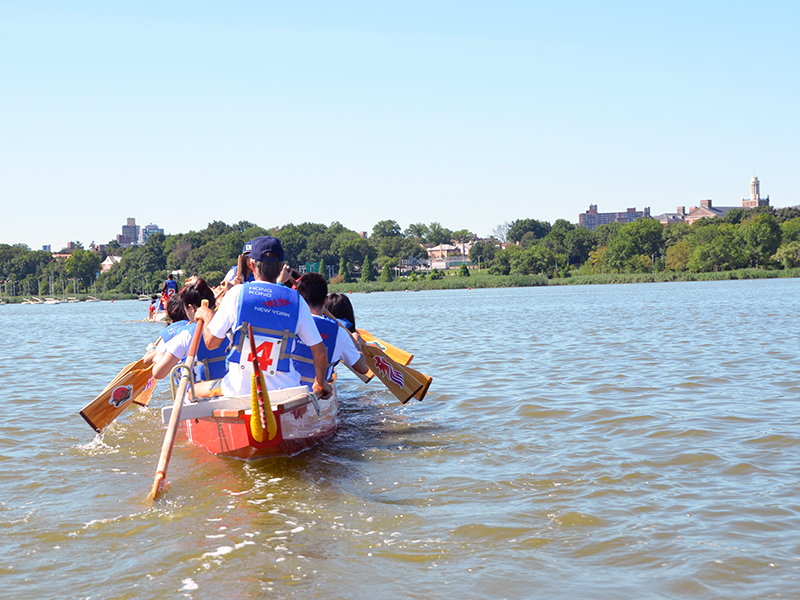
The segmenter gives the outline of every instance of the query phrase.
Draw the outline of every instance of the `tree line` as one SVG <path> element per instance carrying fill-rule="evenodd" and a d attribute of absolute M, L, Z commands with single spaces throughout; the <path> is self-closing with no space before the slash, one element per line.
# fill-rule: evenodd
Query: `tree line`
<path fill-rule="evenodd" d="M 496 226 L 489 239 L 478 241 L 470 230 L 450 230 L 438 223 L 416 223 L 403 230 L 395 220 L 378 221 L 367 238 L 337 222 L 328 225 L 307 222 L 266 229 L 245 220 L 231 225 L 215 220 L 203 230 L 171 235 L 151 234 L 144 245 L 122 248 L 110 241 L 106 251 L 122 257 L 119 263 L 98 276 L 104 255 L 77 247 L 66 260 L 55 261 L 48 251 L 32 251 L 26 246 L 0 244 L 0 281 L 12 281 L 17 295 L 47 295 L 52 281 L 70 281 L 79 291 L 122 294 L 158 292 L 168 272 L 177 271 L 201 276 L 216 285 L 236 261 L 245 243 L 264 234 L 280 238 L 290 266 L 311 266 L 327 276 L 333 275 L 333 282 L 392 280 L 401 272 L 412 279 L 444 277 L 442 272 L 427 269 L 427 245 L 472 243 L 469 253 L 471 264 L 496 275 L 521 275 L 568 276 L 576 274 L 639 273 L 666 270 L 704 272 L 746 268 L 792 268 L 800 266 L 800 209 L 762 207 L 730 210 L 724 218 L 703 219 L 691 225 L 681 223 L 664 226 L 652 219 L 641 219 L 629 224 L 612 223 L 590 230 L 560 219 L 552 223 L 534 219 L 522 219 Z M 458 271 L 462 276 L 470 274 L 465 266 Z"/>

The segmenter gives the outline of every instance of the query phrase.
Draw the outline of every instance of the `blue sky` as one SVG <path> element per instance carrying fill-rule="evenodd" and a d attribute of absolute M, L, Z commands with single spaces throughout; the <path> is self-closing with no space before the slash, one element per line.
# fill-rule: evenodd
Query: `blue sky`
<path fill-rule="evenodd" d="M 127 216 L 144 225 L 153 221 L 171 234 L 205 227 L 210 220 L 249 220 L 266 227 L 310 220 L 367 231 L 380 219 L 393 219 L 402 224 L 437 221 L 452 229 L 467 228 L 485 237 L 499 223 L 520 218 L 577 220 L 592 202 L 605 212 L 650 206 L 654 215 L 711 198 L 716 206 L 738 205 L 755 174 L 776 207 L 800 204 L 800 182 L 797 178 L 799 5 L 793 3 L 687 2 L 407 2 L 391 4 L 369 2 L 0 2 L 0 199 L 0 243 L 52 244 L 55 251 L 69 240 L 104 243 L 118 234 Z"/>

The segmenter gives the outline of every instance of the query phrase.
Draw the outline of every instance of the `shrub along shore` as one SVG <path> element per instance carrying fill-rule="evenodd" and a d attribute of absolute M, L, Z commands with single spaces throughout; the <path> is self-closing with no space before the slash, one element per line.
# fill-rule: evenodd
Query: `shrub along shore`
<path fill-rule="evenodd" d="M 436 280 L 398 280 L 390 282 L 345 283 L 329 285 L 329 291 L 337 293 L 362 292 L 437 290 L 442 289 L 497 288 L 544 286 L 614 284 L 697 281 L 742 280 L 793 277 L 800 277 L 800 268 L 775 270 L 753 269 L 743 269 L 728 271 L 695 273 L 686 271 L 679 272 L 671 271 L 644 273 L 634 273 L 579 275 L 563 278 L 548 278 L 544 276 L 502 275 L 477 274 L 467 277 L 449 276 Z"/>

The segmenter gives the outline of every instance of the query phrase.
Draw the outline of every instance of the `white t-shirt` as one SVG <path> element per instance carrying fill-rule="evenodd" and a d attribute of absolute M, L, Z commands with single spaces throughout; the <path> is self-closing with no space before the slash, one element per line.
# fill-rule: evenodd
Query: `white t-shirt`
<path fill-rule="evenodd" d="M 232 266 L 226 274 L 223 279 L 223 281 L 232 282 L 236 275 L 237 270 L 237 266 Z"/>
<path fill-rule="evenodd" d="M 338 326 L 336 342 L 331 362 L 335 363 L 340 360 L 349 366 L 354 365 L 359 359 L 361 354 L 358 350 L 352 337 L 349 332 Z"/>
<path fill-rule="evenodd" d="M 225 338 L 228 332 L 235 326 L 240 296 L 245 286 L 236 286 L 226 293 L 214 317 L 208 325 L 209 332 L 216 338 Z M 299 296 L 299 311 L 295 333 L 306 345 L 311 346 L 323 342 L 307 304 L 303 298 Z M 238 369 L 230 369 L 222 380 L 222 391 L 225 396 L 246 396 L 250 395 L 251 377 L 251 372 Z M 292 367 L 290 362 L 290 368 L 289 372 L 279 371 L 273 376 L 264 378 L 268 390 L 301 386 L 299 373 Z"/>
<path fill-rule="evenodd" d="M 181 361 L 185 360 L 191 346 L 192 334 L 187 328 L 183 328 L 165 344 L 161 352 L 171 354 Z M 203 367 L 203 363 L 196 362 L 194 366 L 195 378 L 197 382 L 204 378 Z"/>

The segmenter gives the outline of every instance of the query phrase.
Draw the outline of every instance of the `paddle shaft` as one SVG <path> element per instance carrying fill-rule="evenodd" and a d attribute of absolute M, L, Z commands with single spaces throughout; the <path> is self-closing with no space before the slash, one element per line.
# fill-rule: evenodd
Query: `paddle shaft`
<path fill-rule="evenodd" d="M 186 360 L 186 370 L 183 374 L 173 404 L 173 409 L 164 439 L 153 485 L 149 497 L 152 501 L 156 499 L 161 484 L 166 478 L 167 470 L 177 434 L 177 429 L 184 397 L 190 382 L 191 374 L 204 327 L 203 319 L 198 319 L 197 324 Z M 203 300 L 202 305 L 207 306 L 209 301 Z"/>

